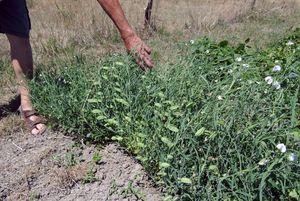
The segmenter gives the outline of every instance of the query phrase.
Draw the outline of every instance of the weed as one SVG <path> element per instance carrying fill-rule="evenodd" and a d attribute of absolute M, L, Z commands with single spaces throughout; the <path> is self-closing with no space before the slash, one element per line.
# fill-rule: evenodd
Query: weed
<path fill-rule="evenodd" d="M 97 181 L 97 179 L 95 175 L 94 166 L 92 165 L 90 165 L 87 172 L 86 173 L 86 174 L 83 180 L 84 183 L 92 183 L 96 181 Z"/>
<path fill-rule="evenodd" d="M 300 29 L 297 29 L 293 34 L 262 50 L 255 49 L 249 46 L 248 40 L 235 46 L 230 45 L 228 41 L 217 43 L 207 38 L 202 38 L 186 44 L 178 45 L 180 54 L 175 61 L 156 67 L 152 72 L 141 73 L 129 57 L 122 55 L 110 55 L 99 61 L 75 56 L 73 60 L 67 61 L 56 58 L 53 63 L 57 66 L 51 71 L 41 72 L 40 76 L 31 86 L 34 103 L 38 110 L 67 132 L 84 134 L 91 133 L 90 139 L 103 142 L 113 139 L 117 141 L 133 153 L 158 183 L 167 187 L 166 193 L 180 200 L 273 200 L 288 199 L 299 195 L 299 162 L 289 160 L 288 154 L 299 155 L 299 137 L 300 115 L 299 104 L 300 74 L 299 64 L 300 52 L 299 46 Z M 284 144 L 286 153 L 277 149 L 277 144 Z M 273 70 L 275 65 L 281 65 L 280 71 Z"/>
<path fill-rule="evenodd" d="M 98 153 L 94 153 L 92 159 L 95 164 L 99 164 L 101 162 L 102 158 L 102 156 Z"/>

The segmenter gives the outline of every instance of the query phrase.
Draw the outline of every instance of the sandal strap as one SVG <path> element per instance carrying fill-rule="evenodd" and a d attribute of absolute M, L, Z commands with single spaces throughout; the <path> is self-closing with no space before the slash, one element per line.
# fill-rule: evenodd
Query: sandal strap
<path fill-rule="evenodd" d="M 30 121 L 32 120 L 28 119 L 28 123 L 31 130 L 37 127 L 35 126 L 39 124 L 44 124 L 43 118 L 42 120 L 40 117 L 36 117 L 38 118 L 34 121 Z"/>
<path fill-rule="evenodd" d="M 27 118 L 33 116 L 37 116 L 38 115 L 36 111 L 34 110 L 24 110 L 26 111 L 22 111 L 25 118 Z"/>

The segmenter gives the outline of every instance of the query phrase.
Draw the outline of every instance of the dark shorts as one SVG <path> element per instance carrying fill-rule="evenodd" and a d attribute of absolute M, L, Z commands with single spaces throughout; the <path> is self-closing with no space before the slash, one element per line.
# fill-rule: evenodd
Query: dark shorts
<path fill-rule="evenodd" d="M 3 0 L 1 1 L 0 2 L 0 33 L 10 34 L 13 35 L 21 37 L 28 38 L 31 27 L 31 25 L 28 11 L 25 0 Z"/>

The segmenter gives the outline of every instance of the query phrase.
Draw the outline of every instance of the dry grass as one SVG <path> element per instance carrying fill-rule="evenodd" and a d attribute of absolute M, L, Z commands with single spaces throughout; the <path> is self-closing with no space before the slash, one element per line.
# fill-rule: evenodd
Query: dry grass
<path fill-rule="evenodd" d="M 251 38 L 252 43 L 258 46 L 262 46 L 270 41 L 275 40 L 280 37 L 289 29 L 294 26 L 299 26 L 300 16 L 300 0 L 257 0 L 254 9 L 251 9 L 251 0 L 155 0 L 153 12 L 153 21 L 157 30 L 151 34 L 144 34 L 143 29 L 143 22 L 144 10 L 147 0 L 131 0 L 129 1 L 121 1 L 127 17 L 130 22 L 138 32 L 146 40 L 150 43 L 160 60 L 164 62 L 172 57 L 174 45 L 178 41 L 187 40 L 200 36 L 207 35 L 218 40 L 225 39 L 235 42 Z M 101 56 L 109 52 L 120 51 L 124 51 L 123 46 L 118 33 L 111 21 L 102 10 L 96 1 L 72 0 L 27 0 L 30 11 L 32 22 L 32 26 L 31 39 L 36 63 L 43 63 L 65 48 L 69 51 L 77 51 L 83 54 Z M 0 102 L 8 93 L 16 91 L 6 87 L 13 85 L 13 74 L 8 62 L 9 52 L 9 48 L 5 36 L 0 35 L 0 58 L 5 58 L 4 70 L 0 68 L 1 73 L 0 80 L 1 89 L 0 92 Z M 4 85 L 8 90 L 3 90 Z M 162 48 L 165 52 L 159 52 Z"/>
<path fill-rule="evenodd" d="M 156 0 L 154 6 L 153 20 L 158 30 L 156 37 L 161 37 L 161 33 L 173 33 L 173 35 L 180 33 L 183 38 L 188 38 L 200 35 L 210 35 L 216 38 L 228 37 L 233 35 L 239 38 L 243 38 L 247 36 L 257 36 L 266 35 L 265 39 L 274 32 L 281 32 L 290 26 L 295 25 L 299 22 L 299 0 L 257 0 L 255 11 L 250 12 L 252 0 L 191 0 L 187 1 L 183 0 Z M 101 9 L 96 1 L 88 1 L 80 0 L 76 1 L 68 0 L 29 0 L 28 4 L 30 8 L 33 29 L 31 33 L 32 42 L 35 52 L 35 56 L 38 60 L 41 52 L 45 52 L 45 49 L 49 48 L 49 39 L 55 39 L 63 48 L 69 44 L 73 44 L 84 53 L 87 49 L 93 49 L 93 53 L 102 55 L 104 53 L 118 49 L 114 44 L 118 44 L 120 40 L 117 32 L 110 20 Z M 121 1 L 128 19 L 138 32 L 142 31 L 144 10 L 147 0 L 131 0 L 129 1 Z M 7 44 L 2 36 L 0 42 L 1 49 L 0 54 L 8 54 Z"/>

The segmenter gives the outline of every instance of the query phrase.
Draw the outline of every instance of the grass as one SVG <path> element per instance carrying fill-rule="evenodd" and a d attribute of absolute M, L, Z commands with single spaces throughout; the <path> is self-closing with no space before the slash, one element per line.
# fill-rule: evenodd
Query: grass
<path fill-rule="evenodd" d="M 299 51 L 300 30 L 296 29 L 291 35 L 263 49 L 252 48 L 247 41 L 233 46 L 226 41 L 215 42 L 207 38 L 203 38 L 177 45 L 177 57 L 166 63 L 161 63 L 151 72 L 141 73 L 130 57 L 120 54 L 111 55 L 100 60 L 75 53 L 70 59 L 54 57 L 50 63 L 41 65 L 39 75 L 31 85 L 33 98 L 36 108 L 56 126 L 72 134 L 78 133 L 89 140 L 97 142 L 118 141 L 139 159 L 147 171 L 152 175 L 156 182 L 166 188 L 166 196 L 176 200 L 275 200 L 296 199 L 300 195 L 299 172 L 299 161 L 289 161 L 289 156 L 293 153 L 299 156 L 299 134 L 300 130 L 299 91 L 300 86 Z M 284 143 L 287 148 L 287 153 L 281 153 L 275 146 L 280 143 Z M 273 84 L 267 84 L 265 80 L 266 76 L 272 76 Z M 275 65 L 279 65 L 283 68 L 278 73 L 272 70 Z M 290 40 L 294 44 L 287 44 Z"/>

